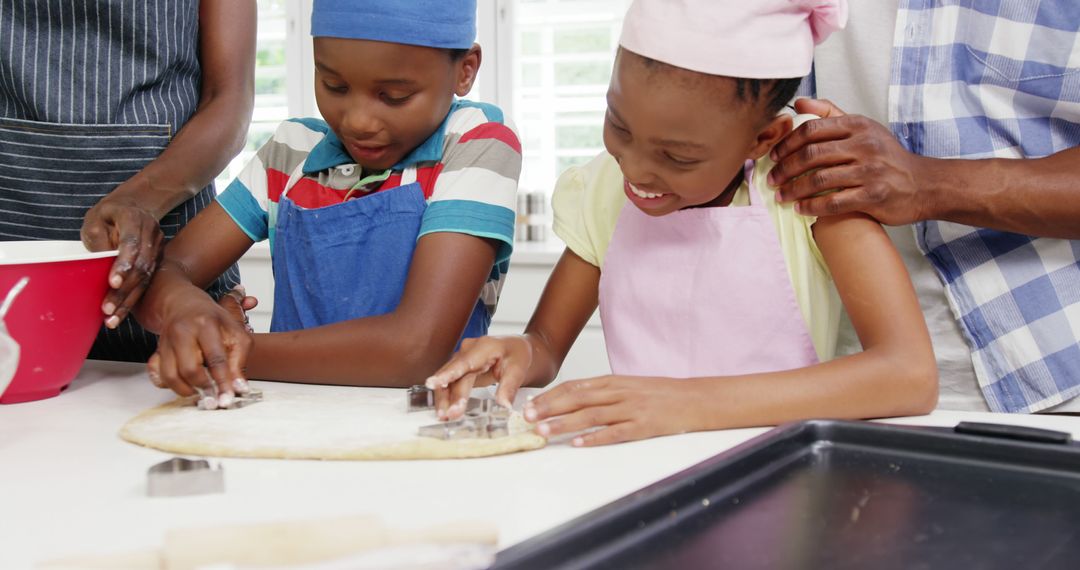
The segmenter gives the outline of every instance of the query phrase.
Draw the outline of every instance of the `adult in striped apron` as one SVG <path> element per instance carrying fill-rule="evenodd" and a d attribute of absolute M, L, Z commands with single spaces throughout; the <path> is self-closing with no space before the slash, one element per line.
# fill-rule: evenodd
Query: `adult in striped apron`
<path fill-rule="evenodd" d="M 253 95 L 255 1 L 249 0 L 0 0 L 0 240 L 80 240 L 95 250 L 121 248 L 115 269 L 124 279 L 114 299 L 106 298 L 105 309 L 135 301 L 164 243 L 216 197 L 212 181 L 241 146 L 250 118 Z M 89 357 L 114 360 L 145 361 L 156 349 L 156 337 L 125 316 L 126 306 L 100 332 Z M 217 297 L 239 283 L 239 272 L 233 265 L 208 290 Z"/>

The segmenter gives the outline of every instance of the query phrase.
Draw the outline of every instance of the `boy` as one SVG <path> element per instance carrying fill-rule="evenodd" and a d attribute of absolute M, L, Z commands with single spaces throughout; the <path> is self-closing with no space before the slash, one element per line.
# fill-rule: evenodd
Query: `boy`
<path fill-rule="evenodd" d="M 140 321 L 161 334 L 158 353 L 150 361 L 151 379 L 185 396 L 198 387 L 216 392 L 217 405 L 228 406 L 235 391 L 246 390 L 245 377 L 336 384 L 403 386 L 419 382 L 449 356 L 460 339 L 486 333 L 512 249 L 515 195 L 520 166 L 520 144 L 497 107 L 457 100 L 470 91 L 482 58 L 475 37 L 475 0 L 436 0 L 403 2 L 315 0 L 313 14 L 316 101 L 325 120 L 307 119 L 285 121 L 213 207 L 199 217 L 167 247 L 164 261 L 139 310 Z M 274 311 L 270 334 L 251 335 L 233 313 L 216 304 L 199 287 L 261 239 L 270 239 L 275 280 Z"/>

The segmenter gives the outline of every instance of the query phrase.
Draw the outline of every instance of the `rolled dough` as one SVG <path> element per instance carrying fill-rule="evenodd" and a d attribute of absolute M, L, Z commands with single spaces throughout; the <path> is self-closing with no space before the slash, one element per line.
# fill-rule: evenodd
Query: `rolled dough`
<path fill-rule="evenodd" d="M 491 456 L 541 448 L 546 443 L 516 411 L 511 418 L 511 434 L 503 438 L 444 440 L 416 436 L 418 427 L 438 422 L 433 411 L 406 413 L 406 396 L 404 390 L 282 384 L 259 383 L 264 393 L 262 402 L 238 409 L 206 411 L 193 406 L 194 398 L 181 398 L 140 413 L 121 429 L 120 436 L 130 442 L 177 454 L 207 456 L 289 459 L 362 460 L 445 459 Z"/>

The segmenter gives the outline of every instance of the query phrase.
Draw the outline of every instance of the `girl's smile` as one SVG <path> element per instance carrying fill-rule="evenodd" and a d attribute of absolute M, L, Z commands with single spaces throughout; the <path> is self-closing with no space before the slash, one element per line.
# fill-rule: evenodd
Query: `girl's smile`
<path fill-rule="evenodd" d="M 607 96 L 608 105 L 603 134 L 605 148 L 618 163 L 625 180 L 624 193 L 633 205 L 651 216 L 663 216 L 685 208 L 722 206 L 729 202 L 731 192 L 725 195 L 725 190 L 741 181 L 742 168 L 747 160 L 760 158 L 790 127 L 790 118 L 767 112 L 760 101 L 745 101 L 738 98 L 735 80 L 729 77 L 709 76 L 660 64 L 621 48 L 617 55 Z"/>
<path fill-rule="evenodd" d="M 655 211 L 663 211 L 669 208 L 672 202 L 677 201 L 678 197 L 671 193 L 660 193 L 639 188 L 624 178 L 624 191 L 628 199 L 638 208 L 646 212 Z"/>

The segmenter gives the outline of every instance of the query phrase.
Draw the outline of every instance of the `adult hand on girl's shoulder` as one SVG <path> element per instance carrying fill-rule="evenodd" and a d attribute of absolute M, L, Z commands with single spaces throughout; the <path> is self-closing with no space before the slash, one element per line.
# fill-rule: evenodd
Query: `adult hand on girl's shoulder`
<path fill-rule="evenodd" d="M 244 370 L 254 337 L 246 325 L 243 313 L 245 306 L 252 306 L 250 297 L 227 294 L 217 304 L 203 291 L 195 289 L 190 292 L 178 292 L 172 301 L 158 343 L 158 349 L 148 363 L 148 371 L 152 382 L 159 387 L 171 389 L 180 396 L 189 396 L 199 391 L 217 395 L 217 405 L 224 407 L 229 405 L 236 392 L 246 390 L 246 376 Z"/>
<path fill-rule="evenodd" d="M 456 419 L 464 413 L 471 388 L 499 383 L 495 399 L 502 405 L 510 407 L 518 390 L 522 385 L 532 361 L 532 346 L 523 334 L 498 337 L 491 336 L 466 339 L 462 342 L 461 349 L 444 365 L 426 381 L 426 386 L 435 391 L 435 407 L 439 419 L 448 420 Z"/>
<path fill-rule="evenodd" d="M 902 147 L 888 128 L 864 116 L 847 114 L 827 100 L 799 99 L 794 105 L 799 112 L 820 115 L 821 119 L 803 123 L 775 146 L 770 156 L 777 163 L 769 175 L 769 183 L 779 188 L 778 200 L 782 202 L 796 201 L 799 213 L 810 216 L 823 216 L 856 212 L 862 212 L 887 225 L 902 225 L 925 219 L 930 215 L 926 192 L 919 193 L 926 185 L 920 180 L 929 175 L 933 160 L 912 153 Z"/>
<path fill-rule="evenodd" d="M 597 428 L 601 429 L 577 436 L 572 441 L 573 446 L 593 446 L 624 442 L 703 429 L 698 416 L 693 411 L 701 399 L 690 380 L 628 376 L 605 376 L 566 382 L 535 398 L 525 406 L 525 419 L 537 424 L 537 432 L 547 438 Z"/>

